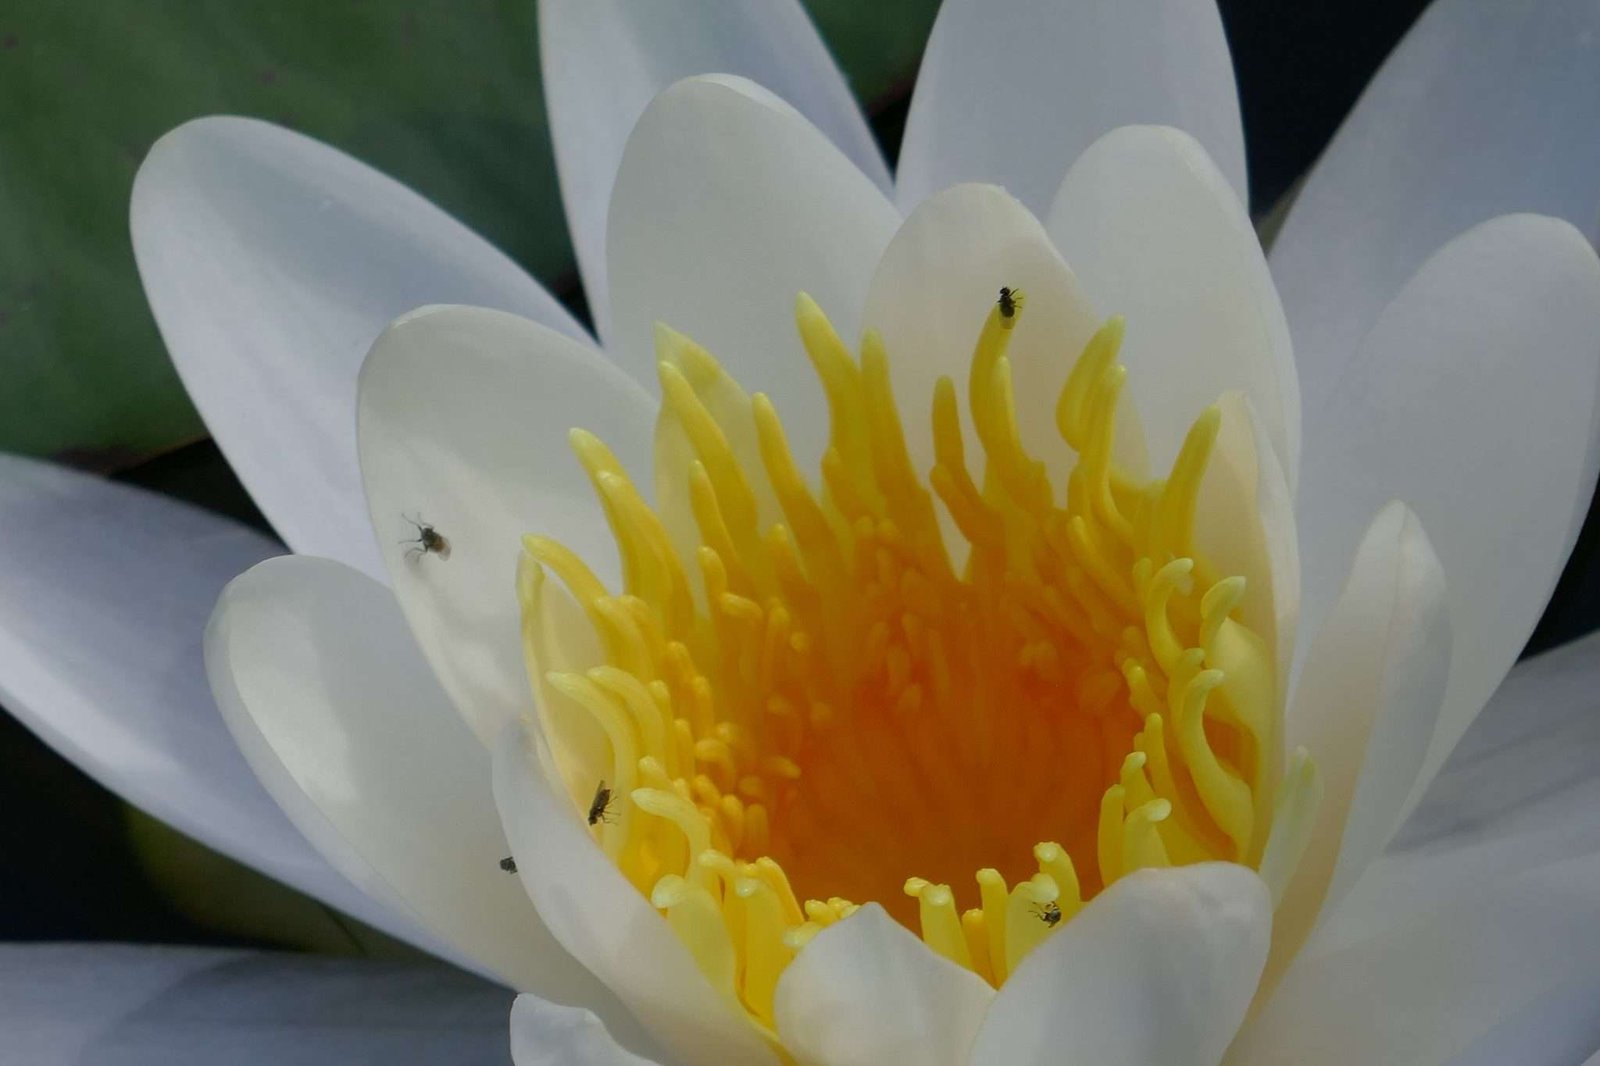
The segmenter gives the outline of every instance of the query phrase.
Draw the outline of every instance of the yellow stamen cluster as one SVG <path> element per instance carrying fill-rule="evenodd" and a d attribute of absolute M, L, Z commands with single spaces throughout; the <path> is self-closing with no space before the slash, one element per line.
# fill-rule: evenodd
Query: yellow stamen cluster
<path fill-rule="evenodd" d="M 662 399 L 655 511 L 599 439 L 575 430 L 572 443 L 603 504 L 623 560 L 624 591 L 610 593 L 570 549 L 529 536 L 519 585 L 545 729 L 580 812 L 603 779 L 617 798 L 594 830 L 604 851 L 676 929 L 714 985 L 770 1032 L 777 977 L 813 934 L 876 900 L 939 952 L 997 985 L 1099 891 L 1134 869 L 1218 859 L 1260 864 L 1281 767 L 1273 648 L 1237 618 L 1244 579 L 1215 573 L 1194 547 L 1195 504 L 1221 422 L 1215 407 L 1198 417 L 1167 479 L 1136 481 L 1113 458 L 1117 407 L 1127 372 L 1117 362 L 1123 324 L 1108 321 L 1072 365 L 1054 410 L 1057 429 L 1078 458 L 1063 486 L 1021 444 L 1007 345 L 1023 314 L 1018 292 L 989 311 L 966 381 L 971 425 L 986 461 L 973 479 L 953 381 L 939 380 L 931 409 L 935 462 L 924 483 L 908 454 L 881 339 L 868 332 L 856 360 L 809 297 L 798 300 L 798 331 L 827 395 L 832 425 L 817 492 L 798 470 L 771 402 L 746 396 L 706 351 L 666 329 L 658 334 Z M 557 574 L 593 627 L 603 662 L 581 671 L 551 661 L 541 608 L 546 570 Z M 975 907 L 961 911 L 953 885 L 976 876 Z M 970 550 L 954 563 L 940 506 Z M 591 744 L 560 742 L 587 729 Z"/>

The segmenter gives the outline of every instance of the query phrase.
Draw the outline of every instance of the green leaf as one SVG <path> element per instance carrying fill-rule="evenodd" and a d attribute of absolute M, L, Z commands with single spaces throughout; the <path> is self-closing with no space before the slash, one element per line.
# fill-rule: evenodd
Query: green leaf
<path fill-rule="evenodd" d="M 903 99 L 909 93 L 926 41 L 939 6 L 939 0 L 805 0 L 808 11 L 841 65 L 857 97 L 871 113 L 880 106 Z"/>
<path fill-rule="evenodd" d="M 128 841 L 152 887 L 176 911 L 213 939 L 334 954 L 390 958 L 418 958 L 423 953 L 202 845 L 129 805 L 124 810 Z"/>
<path fill-rule="evenodd" d="M 109 469 L 197 438 L 205 432 L 166 355 L 139 286 L 126 226 L 132 177 L 150 144 L 167 130 L 200 114 L 235 113 L 270 119 L 335 145 L 415 188 L 489 238 L 560 295 L 576 287 L 543 114 L 534 5 L 526 0 L 61 0 L 12 6 L 0 20 L 0 450 L 64 456 Z M 871 102 L 906 85 L 914 70 L 937 0 L 813 0 L 813 12 L 861 97 Z"/>
<path fill-rule="evenodd" d="M 166 356 L 137 280 L 127 228 L 127 202 L 134 174 L 150 144 L 170 128 L 204 113 L 238 113 L 276 121 L 342 148 L 412 186 L 491 238 L 541 278 L 559 285 L 571 262 L 539 98 L 535 11 L 528 2 L 330 2 L 326 0 L 76 0 L 15 6 L 0 19 L 0 235 L 0 448 L 42 454 L 94 448 L 146 454 L 203 433 Z"/>

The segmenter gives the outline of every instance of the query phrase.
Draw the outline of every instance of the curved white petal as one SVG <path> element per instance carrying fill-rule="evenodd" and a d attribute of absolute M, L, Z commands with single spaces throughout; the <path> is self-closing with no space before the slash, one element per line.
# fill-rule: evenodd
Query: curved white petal
<path fill-rule="evenodd" d="M 1030 453 L 1048 463 L 1054 483 L 1062 483 L 1072 455 L 1054 427 L 1055 403 L 1073 363 L 1100 322 L 1084 296 L 1075 277 L 1036 218 L 1008 192 L 993 185 L 968 184 L 945 190 L 923 202 L 898 230 L 873 274 L 863 325 L 881 333 L 892 371 L 894 390 L 914 469 L 924 474 L 933 466 L 931 416 L 933 391 L 938 377 L 949 375 L 956 383 L 969 452 L 977 447 L 965 401 L 968 373 L 975 343 L 1002 286 L 1023 289 L 1026 301 L 1009 346 L 1021 439 Z"/>
<path fill-rule="evenodd" d="M 590 1011 L 548 1002 L 530 994 L 517 996 L 511 1012 L 511 1052 L 514 1066 L 654 1066 L 652 1061 L 634 1054 L 613 1040 L 601 1021 Z"/>
<path fill-rule="evenodd" d="M 721 72 L 752 78 L 794 106 L 879 187 L 889 189 L 889 172 L 847 83 L 798 0 L 547 0 L 538 5 L 543 84 L 562 195 L 589 305 L 603 337 L 609 341 L 610 301 L 607 289 L 607 211 L 628 136 L 654 96 L 683 77 Z"/>
<path fill-rule="evenodd" d="M 1045 221 L 1050 236 L 1077 273 L 1087 297 L 1104 314 L 1120 314 L 1128 320 L 1121 360 L 1129 367 L 1128 390 L 1143 423 L 1154 468 L 1168 467 L 1195 416 L 1225 391 L 1241 390 L 1251 401 L 1293 489 L 1299 461 L 1300 398 L 1288 327 L 1254 229 L 1236 192 L 1196 139 L 1171 127 L 1129 126 L 1105 134 L 1079 156 L 1060 185 Z"/>
<path fill-rule="evenodd" d="M 775 1006 L 777 1029 L 785 1047 L 805 1066 L 866 1066 L 894 1062 L 965 1066 L 972 1043 L 994 996 L 994 990 L 976 974 L 934 953 L 875 904 L 868 904 L 851 917 L 822 931 L 798 954 L 779 980 Z"/>
<path fill-rule="evenodd" d="M 1323 909 L 1334 905 L 1392 836 L 1433 734 L 1451 661 L 1451 635 L 1442 570 L 1421 524 L 1405 504 L 1395 501 L 1375 516 L 1356 554 L 1337 604 L 1313 640 L 1285 718 L 1286 748 L 1304 747 L 1320 769 L 1324 790 L 1303 857 L 1276 911 L 1270 980 L 1278 977 L 1312 930 Z"/>
<path fill-rule="evenodd" d="M 776 1058 L 737 1007 L 722 1000 L 668 924 L 610 862 L 588 834 L 568 796 L 555 794 L 540 768 L 543 738 L 512 722 L 495 743 L 494 792 L 520 876 L 543 921 L 561 944 L 610 988 L 669 1052 L 685 1063 L 776 1066 Z"/>
<path fill-rule="evenodd" d="M 1531 211 L 1565 218 L 1594 239 L 1600 232 L 1600 58 L 1600 6 L 1592 0 L 1536 0 L 1517 4 L 1496 0 L 1440 0 L 1430 5 L 1380 71 L 1313 171 L 1272 247 L 1271 265 L 1292 324 L 1304 393 L 1314 403 L 1335 391 L 1355 356 L 1358 344 L 1389 299 L 1437 247 L 1472 225 L 1506 212 Z"/>
<path fill-rule="evenodd" d="M 981 1029 L 971 1059 L 973 1066 L 994 1066 L 1057 1061 L 1064 1055 L 1097 1066 L 1216 1066 L 1250 1004 L 1267 952 L 1272 908 L 1265 885 L 1248 868 L 1214 863 L 1134 873 L 1115 883 L 1034 951 L 1000 991 Z"/>
<path fill-rule="evenodd" d="M 340 563 L 292 555 L 259 565 L 227 586 L 206 634 L 206 661 L 214 692 L 248 762 L 293 822 L 333 864 L 364 889 L 394 902 L 453 949 L 452 954 L 522 990 L 592 1007 L 613 1018 L 622 1016 L 615 1001 L 547 932 L 516 879 L 499 867 L 509 850 L 493 804 L 490 757 L 456 716 L 416 649 L 389 590 Z M 542 856 L 524 851 L 518 863 L 536 865 Z"/>
<path fill-rule="evenodd" d="M 1600 1043 L 1600 1022 L 1593 1005 L 1600 1001 L 1600 978 L 1577 982 L 1542 996 L 1498 1021 L 1490 1031 L 1478 1037 L 1460 1054 L 1449 1059 L 1449 1066 L 1502 1066 L 1506 1063 L 1516 1063 L 1520 1066 L 1564 1066 L 1581 1061 L 1589 1066 L 1600 1058 L 1583 1058 Z"/>
<path fill-rule="evenodd" d="M 970 180 L 1002 184 L 1037 213 L 1044 211 L 1070 163 L 1103 133 L 1128 124 L 1157 123 L 1187 130 L 1217 159 L 1240 200 L 1248 203 L 1243 137 L 1230 57 L 1219 14 L 1212 0 L 1162 0 L 1134 5 L 1115 0 L 946 0 L 939 12 L 920 69 L 898 163 L 897 200 L 906 211 L 945 186 Z"/>
<path fill-rule="evenodd" d="M 1462 740 L 1384 856 L 1371 866 L 1317 931 L 1317 943 L 1325 946 L 1401 925 L 1464 889 L 1512 870 L 1536 868 L 1573 856 L 1600 852 L 1600 638 L 1600 633 L 1518 664 Z"/>
<path fill-rule="evenodd" d="M 1530 840 L 1557 829 L 1563 854 L 1575 850 L 1600 850 L 1600 634 L 1593 635 L 1518 663 L 1462 739 L 1395 841 L 1395 848 L 1417 849 L 1460 846 L 1514 836 Z M 1533 859 L 1525 854 L 1517 863 L 1524 866 Z"/>
<path fill-rule="evenodd" d="M 0 703 L 67 759 L 124 799 L 210 847 L 403 939 L 431 943 L 412 924 L 357 889 L 316 854 L 263 791 L 241 758 L 207 688 L 201 643 L 203 628 L 223 586 L 239 572 L 282 550 L 273 541 L 226 519 L 145 491 L 19 457 L 0 455 L 0 509 L 9 549 L 0 556 Z"/>
<path fill-rule="evenodd" d="M 0 1033 L 4 1033 L 4 1061 L 29 1066 L 212 1066 L 218 1062 L 238 1066 L 343 1066 L 397 1062 L 425 1066 L 508 1062 L 505 1021 L 513 994 L 447 966 L 249 951 L 121 945 L 6 945 L 0 948 Z"/>
<path fill-rule="evenodd" d="M 1227 1060 L 1229 1066 L 1264 1066 L 1290 1062 L 1303 1066 L 1341 1066 L 1348 1063 L 1444 1064 L 1535 1020 L 1544 1023 L 1509 1062 L 1569 1063 L 1585 1042 L 1592 1046 L 1597 1034 L 1592 994 L 1600 990 L 1600 898 L 1593 889 L 1600 872 L 1600 856 L 1590 854 L 1536 869 L 1502 866 L 1471 879 L 1431 877 L 1432 902 L 1403 921 L 1369 931 L 1367 935 L 1312 941 L 1270 1000 L 1242 1032 Z M 1580 988 L 1591 993 L 1587 1003 L 1573 1001 Z"/>
<path fill-rule="evenodd" d="M 820 454 L 826 431 L 822 392 L 800 342 L 794 319 L 796 295 L 808 291 L 832 319 L 841 336 L 854 342 L 871 273 L 900 218 L 880 189 L 814 126 L 776 97 L 744 79 L 715 76 L 680 81 L 651 102 L 629 140 L 613 192 L 607 238 L 613 328 L 607 350 L 622 366 L 653 388 L 656 378 L 655 328 L 658 321 L 688 335 L 711 352 L 747 390 L 771 393 L 805 470 Z"/>
<path fill-rule="evenodd" d="M 361 504 L 353 422 L 357 370 L 371 342 L 392 318 L 420 304 L 453 301 L 506 308 L 579 338 L 583 329 L 510 259 L 420 196 L 380 173 L 322 143 L 255 119 L 211 116 L 182 125 L 155 143 L 135 178 L 130 214 L 134 251 L 147 298 L 185 386 L 239 477 L 285 541 L 296 551 L 335 558 L 377 577 L 384 573 Z"/>
<path fill-rule="evenodd" d="M 1248 397 L 1231 391 L 1215 399 L 1222 417 L 1209 466 L 1202 481 L 1195 514 L 1195 538 L 1200 554 L 1222 574 L 1245 577 L 1246 587 L 1238 608 L 1240 621 L 1269 642 L 1277 667 L 1277 696 L 1281 706 L 1287 687 L 1288 669 L 1296 638 L 1299 607 L 1299 557 L 1292 495 L 1274 450 Z"/>
<path fill-rule="evenodd" d="M 1563 221 L 1524 215 L 1500 218 L 1477 227 L 1440 249 L 1383 313 L 1338 393 L 1320 396 L 1308 407 L 1299 509 L 1304 580 L 1303 624 L 1314 629 L 1333 601 L 1343 565 L 1360 536 L 1364 516 L 1392 497 L 1414 508 L 1432 538 L 1448 582 L 1453 640 L 1467 652 L 1453 658 L 1444 706 L 1419 782 L 1424 786 L 1513 662 L 1546 604 L 1594 489 L 1600 448 L 1595 406 L 1600 394 L 1600 261 L 1581 234 Z"/>
<path fill-rule="evenodd" d="M 521 643 L 516 576 L 523 534 L 549 535 L 581 552 L 602 580 L 613 580 L 618 570 L 613 542 L 590 480 L 567 443 L 570 429 L 587 428 L 603 438 L 640 483 L 648 485 L 655 406 L 635 383 L 591 348 L 514 315 L 477 308 L 427 307 L 396 321 L 376 342 L 362 372 L 358 405 L 362 471 L 372 520 L 395 593 L 428 660 L 462 715 L 487 746 L 503 725 L 534 706 Z M 431 524 L 449 545 L 449 557 L 419 551 L 417 521 Z"/>

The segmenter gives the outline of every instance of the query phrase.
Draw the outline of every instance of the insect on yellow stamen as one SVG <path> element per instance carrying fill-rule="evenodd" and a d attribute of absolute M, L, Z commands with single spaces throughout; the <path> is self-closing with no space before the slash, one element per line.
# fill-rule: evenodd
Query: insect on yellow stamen
<path fill-rule="evenodd" d="M 856 359 L 809 297 L 798 298 L 797 329 L 828 399 L 832 423 L 816 489 L 795 464 L 774 404 L 745 394 L 706 351 L 670 329 L 657 332 L 663 402 L 658 432 L 657 513 L 599 439 L 575 430 L 572 443 L 600 498 L 622 557 L 623 592 L 609 592 L 571 550 L 530 535 L 519 582 L 530 665 L 534 663 L 543 724 L 574 801 L 606 853 L 674 927 L 714 986 L 770 1035 L 778 975 L 816 933 L 875 900 L 944 956 L 998 985 L 1101 890 L 1136 869 L 1217 859 L 1261 865 L 1275 809 L 1304 812 L 1305 802 L 1280 802 L 1281 759 L 1273 647 L 1238 618 L 1244 578 L 1217 573 L 1194 545 L 1197 498 L 1221 425 L 1217 407 L 1199 414 L 1167 479 L 1138 481 L 1114 457 L 1116 414 L 1127 372 L 1116 362 L 1124 325 L 1108 320 L 1071 365 L 1054 408 L 1056 428 L 1078 457 L 1063 485 L 1021 443 L 1008 345 L 1023 318 L 1024 294 L 1006 287 L 984 321 L 964 385 L 982 467 L 971 468 L 953 380 L 939 380 L 931 410 L 935 463 L 924 477 L 909 457 L 882 339 L 868 332 Z M 591 624 L 602 663 L 554 663 L 541 605 L 547 569 L 558 576 Z M 941 508 L 967 543 L 946 544 Z M 1291 780 L 1310 787 L 1309 763 L 1297 757 Z"/>

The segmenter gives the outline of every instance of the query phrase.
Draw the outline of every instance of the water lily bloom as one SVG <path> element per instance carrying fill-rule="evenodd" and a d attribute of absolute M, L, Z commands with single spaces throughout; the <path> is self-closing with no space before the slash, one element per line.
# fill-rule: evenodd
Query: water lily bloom
<path fill-rule="evenodd" d="M 502 256 L 406 190 L 330 149 L 259 121 L 206 118 L 168 134 L 141 167 L 131 217 L 141 275 L 178 369 L 240 476 L 297 555 L 263 561 L 227 585 L 205 635 L 205 669 L 230 735 L 99 734 L 117 690 L 193 645 L 199 598 L 266 550 L 213 519 L 9 460 L 3 490 L 63 529 L 97 517 L 105 566 L 134 570 L 193 632 L 107 652 L 66 692 L 77 658 L 31 651 L 73 608 L 36 622 L 5 694 L 60 745 L 196 835 L 519 992 L 510 1039 L 518 1063 L 1019 1062 L 1173 1063 L 1572 1061 L 1595 1050 L 1594 804 L 1546 745 L 1586 736 L 1561 688 L 1594 676 L 1592 643 L 1520 667 L 1480 752 L 1422 796 L 1513 663 L 1543 607 L 1595 486 L 1600 385 L 1600 260 L 1568 216 L 1593 225 L 1596 160 L 1575 151 L 1572 176 L 1498 165 L 1486 142 L 1525 163 L 1527 124 L 1559 133 L 1597 108 L 1593 4 L 1438 4 L 1413 31 L 1308 182 L 1269 264 L 1248 221 L 1238 111 L 1218 16 L 1206 3 L 946 3 L 930 41 L 893 184 L 827 54 L 795 4 L 543 4 L 540 21 L 558 164 L 599 345 Z M 1482 793 L 1522 789 L 1563 800 L 1513 829 Z M 1429 130 L 1429 184 L 1404 178 L 1418 129 Z M 1469 76 L 1437 58 L 1493 41 Z M 239 752 L 295 831 L 240 777 Z M 1374 185 L 1377 147 L 1402 175 Z"/>

